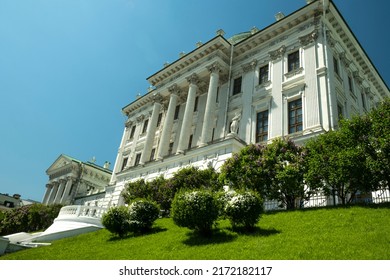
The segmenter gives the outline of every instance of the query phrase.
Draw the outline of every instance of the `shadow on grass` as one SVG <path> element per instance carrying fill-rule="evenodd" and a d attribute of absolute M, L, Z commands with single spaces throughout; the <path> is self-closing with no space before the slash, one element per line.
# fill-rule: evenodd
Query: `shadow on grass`
<path fill-rule="evenodd" d="M 249 229 L 248 229 L 244 227 L 236 227 L 234 228 L 229 228 L 229 230 L 230 230 L 237 233 L 242 235 L 261 236 L 267 237 L 268 236 L 277 234 L 281 233 L 281 231 L 274 229 L 265 229 L 257 227 L 256 227 Z"/>
<path fill-rule="evenodd" d="M 198 234 L 194 232 L 191 232 L 187 233 L 188 239 L 187 239 L 183 241 L 184 244 L 190 246 L 200 246 L 204 245 L 217 244 L 230 242 L 234 241 L 237 237 L 237 234 L 225 231 L 220 231 L 222 230 L 215 229 L 210 236 L 203 236 Z"/>
<path fill-rule="evenodd" d="M 131 238 L 135 238 L 145 236 L 167 231 L 169 229 L 165 228 L 156 226 L 150 230 L 145 232 L 131 233 L 125 236 L 121 237 L 120 237 L 116 235 L 112 235 L 108 240 L 108 241 L 112 242 L 123 240 Z"/>

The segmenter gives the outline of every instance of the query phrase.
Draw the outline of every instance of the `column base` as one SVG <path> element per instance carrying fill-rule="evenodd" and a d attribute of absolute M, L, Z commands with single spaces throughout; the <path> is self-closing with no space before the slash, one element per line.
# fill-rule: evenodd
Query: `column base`
<path fill-rule="evenodd" d="M 178 150 L 176 153 L 176 155 L 185 154 L 185 151 L 183 150 Z"/>

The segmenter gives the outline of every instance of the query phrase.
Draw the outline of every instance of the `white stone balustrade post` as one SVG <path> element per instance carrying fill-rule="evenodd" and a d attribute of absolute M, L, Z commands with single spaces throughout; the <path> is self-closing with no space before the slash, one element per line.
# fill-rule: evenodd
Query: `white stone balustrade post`
<path fill-rule="evenodd" d="M 151 152 L 155 136 L 157 125 L 158 117 L 160 112 L 161 106 L 161 96 L 157 94 L 157 95 L 154 96 L 154 103 L 151 118 L 148 124 L 147 133 L 143 151 L 141 155 L 140 164 L 143 165 L 148 161 L 150 160 Z"/>
<path fill-rule="evenodd" d="M 180 92 L 180 88 L 175 84 L 168 89 L 171 93 L 168 107 L 165 119 L 158 149 L 157 158 L 158 160 L 162 160 L 165 155 L 166 157 L 168 150 L 168 146 L 170 142 L 170 139 L 173 125 L 175 110 L 177 105 L 178 95 Z"/>
<path fill-rule="evenodd" d="M 180 135 L 178 146 L 177 153 L 183 153 L 188 148 L 188 144 L 189 140 L 193 117 L 193 113 L 195 104 L 196 94 L 198 86 L 199 80 L 198 76 L 195 73 L 190 76 L 186 78 L 189 83 L 189 87 L 186 105 Z"/>
<path fill-rule="evenodd" d="M 208 67 L 208 69 L 210 72 L 210 78 L 207 98 L 204 117 L 202 130 L 199 147 L 205 146 L 211 141 L 212 135 L 213 123 L 215 111 L 215 106 L 217 90 L 218 88 L 220 67 L 218 63 L 215 63 Z"/>

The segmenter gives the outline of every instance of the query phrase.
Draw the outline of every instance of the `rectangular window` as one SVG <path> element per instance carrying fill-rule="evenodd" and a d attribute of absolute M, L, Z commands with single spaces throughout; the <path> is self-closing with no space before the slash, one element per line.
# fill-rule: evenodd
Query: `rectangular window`
<path fill-rule="evenodd" d="M 365 94 L 363 93 L 361 93 L 362 105 L 363 109 L 367 110 L 366 103 Z"/>
<path fill-rule="evenodd" d="M 351 77 L 349 75 L 348 78 L 348 83 L 350 92 L 354 94 L 353 81 Z"/>
<path fill-rule="evenodd" d="M 219 101 L 219 87 L 217 87 L 216 99 L 216 103 L 220 102 Z"/>
<path fill-rule="evenodd" d="M 293 133 L 298 132 L 303 130 L 303 126 L 302 105 L 302 101 L 303 100 L 299 99 L 295 100 L 288 103 L 288 121 L 289 133 Z"/>
<path fill-rule="evenodd" d="M 121 170 L 122 172 L 124 170 L 126 166 L 128 161 L 128 157 L 124 157 L 126 158 L 123 158 Z"/>
<path fill-rule="evenodd" d="M 161 123 L 162 118 L 162 114 L 161 112 L 158 116 L 157 125 L 155 126 L 159 127 Z"/>
<path fill-rule="evenodd" d="M 192 145 L 193 135 L 190 135 L 189 139 L 188 148 L 189 149 L 191 149 Z"/>
<path fill-rule="evenodd" d="M 151 151 L 150 161 L 153 161 L 155 158 L 155 153 L 156 149 L 154 147 Z"/>
<path fill-rule="evenodd" d="M 292 53 L 288 54 L 288 72 L 293 71 L 299 68 L 300 68 L 300 63 L 299 50 L 296 51 Z"/>
<path fill-rule="evenodd" d="M 212 132 L 212 136 L 211 141 L 214 141 L 215 133 L 215 128 L 213 128 Z"/>
<path fill-rule="evenodd" d="M 174 120 L 177 120 L 179 118 L 180 106 L 181 105 L 177 105 L 175 109 Z"/>
<path fill-rule="evenodd" d="M 146 119 L 144 122 L 142 133 L 142 134 L 146 133 L 148 125 L 149 119 Z"/>
<path fill-rule="evenodd" d="M 269 66 L 267 63 L 267 65 L 260 67 L 259 72 L 259 84 L 261 84 L 266 83 L 269 79 Z"/>
<path fill-rule="evenodd" d="M 269 140 L 268 139 L 268 115 L 269 111 L 267 110 L 265 111 L 264 111 L 257 113 L 257 117 L 256 134 L 256 143 L 257 143 Z"/>
<path fill-rule="evenodd" d="M 141 153 L 140 153 L 136 154 L 136 156 L 134 166 L 135 166 L 139 165 L 141 157 Z"/>
<path fill-rule="evenodd" d="M 338 116 L 339 120 L 343 118 L 343 106 L 338 103 L 337 106 Z"/>
<path fill-rule="evenodd" d="M 198 109 L 199 96 L 196 96 L 195 100 L 194 111 L 195 113 Z"/>
<path fill-rule="evenodd" d="M 130 134 L 129 139 L 133 139 L 135 134 L 136 126 L 137 125 L 133 125 L 131 129 L 131 130 Z"/>
<path fill-rule="evenodd" d="M 173 148 L 174 142 L 170 142 L 168 151 L 168 155 L 171 155 L 173 152 Z"/>
<path fill-rule="evenodd" d="M 241 93 L 242 80 L 242 76 L 239 77 L 235 79 L 234 78 L 233 89 L 233 95 L 240 93 Z"/>
<path fill-rule="evenodd" d="M 338 76 L 340 76 L 339 69 L 338 59 L 335 57 L 333 57 L 334 71 Z"/>

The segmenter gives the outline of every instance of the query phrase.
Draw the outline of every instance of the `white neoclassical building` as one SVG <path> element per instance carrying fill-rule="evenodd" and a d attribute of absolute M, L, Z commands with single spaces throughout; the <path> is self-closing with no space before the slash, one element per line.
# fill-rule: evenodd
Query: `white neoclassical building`
<path fill-rule="evenodd" d="M 161 69 L 147 78 L 151 86 L 148 92 L 124 107 L 122 111 L 127 117 L 110 183 L 106 188 L 105 207 L 122 203 L 120 194 L 127 182 L 143 178 L 150 180 L 161 175 L 168 177 L 180 168 L 190 165 L 202 167 L 211 166 L 218 169 L 226 159 L 249 143 L 266 143 L 277 137 L 291 136 L 297 143 L 302 143 L 310 137 L 331 129 L 337 129 L 340 115 L 346 118 L 367 112 L 390 93 L 388 88 L 332 1 L 306 1 L 307 5 L 287 16 L 276 14 L 276 21 L 261 30 L 254 28 L 250 31 L 238 34 L 229 39 L 225 38 L 223 30 L 218 30 L 216 36 L 204 44 L 198 43 L 193 51 L 180 55 L 179 59 Z"/>
<path fill-rule="evenodd" d="M 101 167 L 93 162 L 84 162 L 63 154 L 61 154 L 47 170 L 46 172 L 49 177 L 49 181 L 46 185 L 46 191 L 43 198 L 42 203 L 48 205 L 52 204 L 75 205 L 82 205 L 101 206 L 103 199 L 105 196 L 105 188 L 109 182 L 112 172 L 109 168 L 109 164 L 106 162 L 105 166 Z"/>

